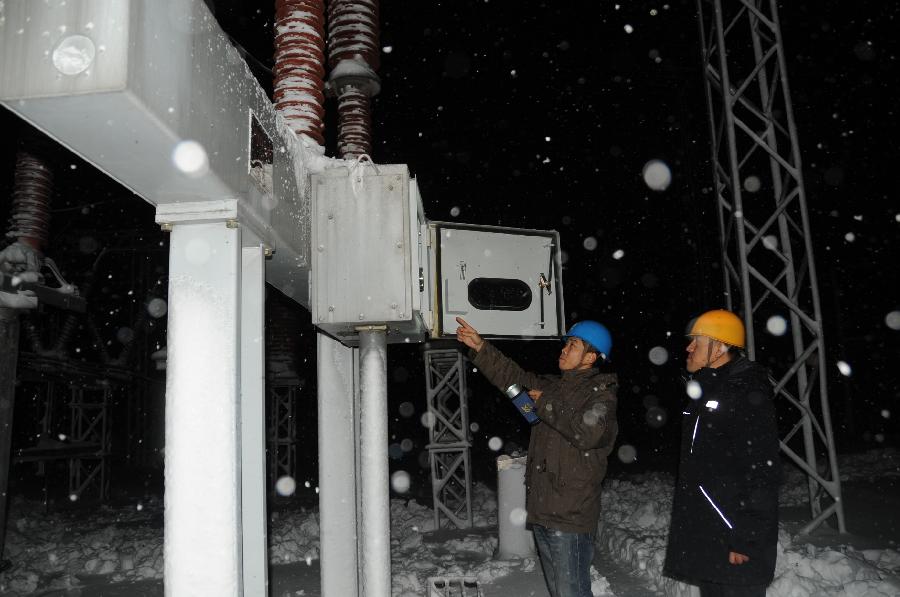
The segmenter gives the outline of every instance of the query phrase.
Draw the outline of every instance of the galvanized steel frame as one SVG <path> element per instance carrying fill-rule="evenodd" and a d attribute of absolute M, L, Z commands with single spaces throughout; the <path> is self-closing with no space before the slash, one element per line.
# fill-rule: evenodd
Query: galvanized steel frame
<path fill-rule="evenodd" d="M 285 476 L 297 479 L 296 465 L 297 461 L 296 453 L 298 441 L 296 411 L 297 394 L 301 387 L 298 381 L 270 380 L 267 385 L 267 392 L 269 397 L 267 425 L 269 472 L 269 492 L 273 493 L 278 479 Z"/>
<path fill-rule="evenodd" d="M 845 532 L 843 505 L 828 399 L 822 319 L 797 132 L 788 84 L 782 34 L 775 0 L 697 0 L 712 148 L 712 165 L 717 203 L 727 307 L 742 314 L 747 328 L 747 347 L 750 358 L 775 357 L 772 381 L 776 395 L 788 401 L 800 414 L 781 441 L 781 450 L 808 475 L 811 521 L 799 532 L 807 533 L 835 514 L 839 531 Z M 766 317 L 781 315 L 788 321 L 789 348 L 774 334 L 756 334 L 766 323 Z M 795 450 L 790 443 L 801 430 L 802 448 Z M 824 496 L 832 502 L 823 507 Z M 821 467 L 817 460 L 824 455 Z"/>
<path fill-rule="evenodd" d="M 97 446 L 97 452 L 91 456 L 84 455 L 68 459 L 69 485 L 69 495 L 72 500 L 80 499 L 87 491 L 94 489 L 99 500 L 106 500 L 109 493 L 108 459 L 110 452 L 110 439 L 109 410 L 111 394 L 111 388 L 107 386 L 85 387 L 73 385 L 70 388 L 70 399 L 69 404 L 71 415 L 69 441 L 76 444 L 88 444 Z"/>
<path fill-rule="evenodd" d="M 432 491 L 434 506 L 435 528 L 441 528 L 441 515 L 458 528 L 471 528 L 473 524 L 472 512 L 471 463 L 467 390 L 464 356 L 457 349 L 445 350 L 434 350 L 424 352 L 429 431 L 428 449 L 432 480 Z"/>

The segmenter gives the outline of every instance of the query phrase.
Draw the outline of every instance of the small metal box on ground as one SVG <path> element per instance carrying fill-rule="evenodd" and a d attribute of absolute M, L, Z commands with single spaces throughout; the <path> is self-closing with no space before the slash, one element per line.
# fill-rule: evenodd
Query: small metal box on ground
<path fill-rule="evenodd" d="M 483 593 L 480 588 L 477 580 L 473 577 L 428 577 L 428 590 L 427 597 L 483 597 Z"/>

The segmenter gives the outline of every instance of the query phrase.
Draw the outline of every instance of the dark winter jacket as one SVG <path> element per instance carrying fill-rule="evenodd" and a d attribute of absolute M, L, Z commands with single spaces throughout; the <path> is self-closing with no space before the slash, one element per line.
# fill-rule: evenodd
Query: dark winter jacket
<path fill-rule="evenodd" d="M 702 395 L 688 404 L 683 415 L 680 465 L 674 496 L 673 509 L 664 574 L 678 579 L 740 585 L 770 584 L 774 572 L 778 526 L 779 445 L 771 385 L 763 367 L 744 357 L 738 357 L 718 368 L 703 368 L 695 374 L 693 380 L 699 383 Z M 749 561 L 738 565 L 729 564 L 728 556 L 731 551 L 749 556 Z"/>
<path fill-rule="evenodd" d="M 607 470 L 607 457 L 612 449 L 618 430 L 616 419 L 616 375 L 602 374 L 595 369 L 567 371 L 559 375 L 538 375 L 527 372 L 486 341 L 480 351 L 471 355 L 473 362 L 491 383 L 503 391 L 514 383 L 544 392 L 537 402 L 537 413 L 542 421 L 532 428 L 526 473 L 528 524 L 537 524 L 565 532 L 594 533 L 599 519 L 601 486 Z"/>

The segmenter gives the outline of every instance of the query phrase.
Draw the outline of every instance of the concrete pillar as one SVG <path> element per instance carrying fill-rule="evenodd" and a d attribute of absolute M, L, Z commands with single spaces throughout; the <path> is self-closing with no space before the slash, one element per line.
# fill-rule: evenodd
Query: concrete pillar
<path fill-rule="evenodd" d="M 251 245 L 242 247 L 241 254 L 240 387 L 241 507 L 243 590 L 246 597 L 268 595 L 267 573 L 268 569 L 267 546 L 266 477 L 265 365 L 265 340 L 264 325 L 265 303 L 265 261 L 264 248 L 259 242 L 249 243 L 249 233 L 243 231 L 243 243 Z"/>
<path fill-rule="evenodd" d="M 320 511 L 320 562 L 321 588 L 323 597 L 359 597 L 359 586 L 357 548 L 357 479 L 358 349 L 347 347 L 320 332 L 317 336 L 319 497 Z"/>
<path fill-rule="evenodd" d="M 240 555 L 241 526 L 240 505 L 241 484 L 240 473 L 239 363 L 241 242 L 239 229 L 218 222 L 174 225 L 170 239 L 168 314 L 168 351 L 166 397 L 164 584 L 166 597 L 180 597 L 184 595 L 225 597 L 241 595 L 242 565 Z"/>

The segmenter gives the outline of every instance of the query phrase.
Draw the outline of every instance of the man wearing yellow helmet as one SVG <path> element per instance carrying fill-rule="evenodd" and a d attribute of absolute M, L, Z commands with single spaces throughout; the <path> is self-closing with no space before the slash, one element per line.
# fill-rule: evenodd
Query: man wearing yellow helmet
<path fill-rule="evenodd" d="M 689 328 L 686 367 L 691 376 L 688 385 L 689 402 L 683 413 L 681 453 L 664 574 L 699 586 L 702 597 L 764 597 L 767 585 L 772 581 L 776 557 L 779 468 L 779 444 L 771 386 L 765 369 L 742 354 L 746 334 L 741 319 L 729 311 L 715 310 L 704 313 L 693 321 Z"/>

